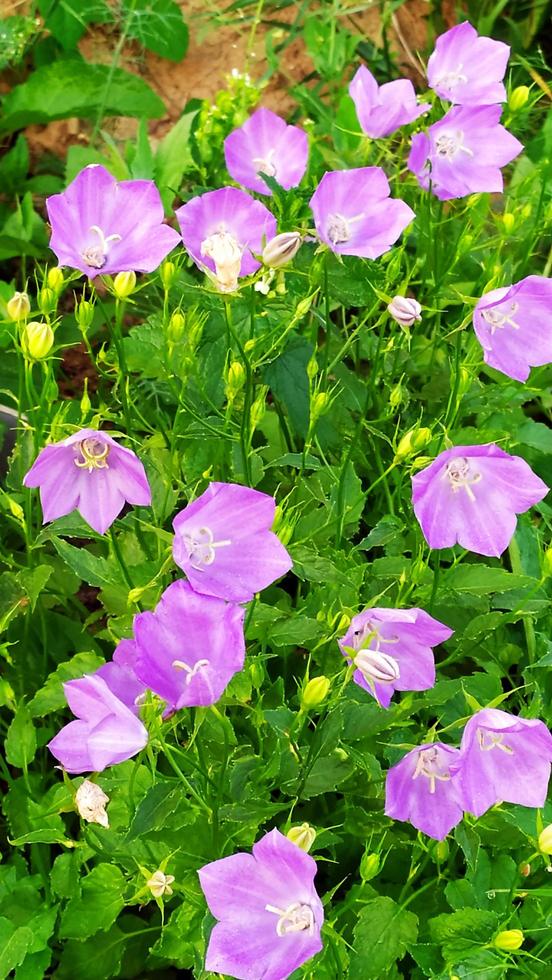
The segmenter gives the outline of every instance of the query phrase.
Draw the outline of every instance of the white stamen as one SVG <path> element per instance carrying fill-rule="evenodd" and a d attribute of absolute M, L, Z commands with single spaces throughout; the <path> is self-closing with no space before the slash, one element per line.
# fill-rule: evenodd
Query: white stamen
<path fill-rule="evenodd" d="M 100 226 L 92 225 L 89 230 L 97 235 L 99 239 L 99 244 L 86 246 L 82 254 L 85 263 L 92 268 L 101 269 L 105 265 L 109 249 L 108 246 L 110 242 L 122 241 L 121 235 L 113 234 L 106 237 Z"/>
<path fill-rule="evenodd" d="M 342 214 L 336 213 L 328 217 L 326 229 L 327 236 L 334 245 L 348 242 L 351 237 L 351 232 L 348 220 Z"/>
<path fill-rule="evenodd" d="M 463 144 L 464 134 L 460 129 L 453 131 L 445 131 L 438 134 L 435 139 L 436 152 L 439 157 L 453 160 L 460 151 L 473 158 L 474 152 Z"/>
<path fill-rule="evenodd" d="M 477 731 L 477 736 L 480 747 L 482 751 L 490 751 L 496 748 L 511 756 L 515 751 L 509 746 L 503 743 L 504 733 L 498 733 L 478 728 Z"/>
<path fill-rule="evenodd" d="M 189 685 L 193 679 L 195 675 L 205 668 L 209 666 L 209 661 L 206 659 L 200 659 L 192 667 L 185 662 L 177 659 L 172 662 L 172 667 L 177 670 L 181 670 L 186 671 L 187 676 L 186 676 L 185 681 L 186 685 Z"/>
<path fill-rule="evenodd" d="M 74 463 L 78 468 L 85 469 L 91 472 L 96 469 L 109 469 L 107 460 L 111 449 L 110 445 L 94 437 L 90 437 L 78 443 L 77 447 L 81 454 L 82 459 L 75 458 Z"/>
<path fill-rule="evenodd" d="M 463 64 L 459 64 L 456 71 L 450 71 L 445 73 L 435 81 L 432 87 L 436 89 L 439 87 L 444 87 L 450 90 L 456 86 L 459 82 L 467 83 L 468 79 L 467 76 L 462 73 Z"/>
<path fill-rule="evenodd" d="M 254 157 L 252 161 L 255 167 L 257 174 L 263 173 L 271 177 L 276 177 L 277 171 L 273 162 L 273 158 L 275 151 L 274 149 L 270 149 L 265 158 Z"/>
<path fill-rule="evenodd" d="M 192 567 L 199 571 L 203 571 L 205 566 L 209 566 L 215 561 L 216 555 L 216 548 L 230 546 L 232 543 L 231 539 L 226 539 L 215 542 L 213 532 L 207 527 L 200 527 L 197 531 L 184 534 L 183 539 Z"/>
<path fill-rule="evenodd" d="M 444 477 L 448 479 L 454 493 L 463 488 L 472 502 L 475 502 L 476 498 L 470 486 L 479 482 L 482 478 L 481 473 L 477 472 L 472 472 L 469 460 L 465 457 L 454 457 L 447 465 L 444 471 Z"/>
<path fill-rule="evenodd" d="M 218 287 L 224 292 L 234 292 L 237 288 L 243 252 L 243 248 L 239 243 L 236 238 L 225 230 L 222 224 L 217 231 L 202 241 L 200 248 L 201 255 L 211 258 L 215 265 L 215 276 Z"/>
<path fill-rule="evenodd" d="M 436 781 L 447 781 L 451 779 L 450 772 L 439 764 L 439 750 L 434 747 L 430 747 L 419 752 L 415 770 L 412 779 L 422 776 L 428 779 L 430 786 L 430 793 L 434 795 L 436 787 Z"/>
<path fill-rule="evenodd" d="M 265 905 L 265 910 L 279 916 L 276 928 L 276 932 L 278 936 L 282 936 L 292 933 L 300 932 L 308 930 L 308 934 L 312 936 L 314 933 L 314 915 L 312 909 L 308 905 L 298 902 L 294 902 L 284 910 L 269 904 Z"/>
<path fill-rule="evenodd" d="M 511 326 L 514 330 L 519 330 L 521 326 L 512 319 L 516 314 L 519 308 L 519 304 L 515 302 L 511 302 L 505 313 L 495 307 L 482 311 L 482 315 L 491 328 L 491 335 L 494 335 L 496 329 L 502 329 L 507 325 Z"/>

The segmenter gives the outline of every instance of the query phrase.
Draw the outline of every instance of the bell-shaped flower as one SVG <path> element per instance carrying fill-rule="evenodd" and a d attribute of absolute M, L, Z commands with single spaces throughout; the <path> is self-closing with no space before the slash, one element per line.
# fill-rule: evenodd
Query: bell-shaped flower
<path fill-rule="evenodd" d="M 473 319 L 474 330 L 484 352 L 484 362 L 511 378 L 523 382 L 527 380 L 531 368 L 552 363 L 552 279 L 540 276 L 529 276 L 515 284 L 490 291 L 479 300 L 474 310 Z"/>
<path fill-rule="evenodd" d="M 355 169 L 329 172 L 325 173 L 309 203 L 313 214 L 318 236 L 334 253 L 359 256 L 374 259 L 388 251 L 416 215 L 403 200 L 391 198 L 389 183 L 382 169 L 378 167 L 365 167 Z"/>
<path fill-rule="evenodd" d="M 414 87 L 411 81 L 405 78 L 397 79 L 379 86 L 373 75 L 365 66 L 360 66 L 349 85 L 349 94 L 353 100 L 362 130 L 370 137 L 376 139 L 389 136 L 402 126 L 412 122 L 431 107 L 426 104 L 418 104 Z"/>
<path fill-rule="evenodd" d="M 502 801 L 529 807 L 542 808 L 546 802 L 552 759 L 552 734 L 544 723 L 537 719 L 521 718 L 495 708 L 486 708 L 476 713 L 465 726 L 460 748 L 460 757 L 455 765 L 461 782 L 464 809 L 479 817 L 497 803 Z"/>
<path fill-rule="evenodd" d="M 52 231 L 50 246 L 60 265 L 79 270 L 91 279 L 100 274 L 113 274 L 130 271 L 151 272 L 157 268 L 169 252 L 179 244 L 180 240 L 177 232 L 164 223 L 163 207 L 159 193 L 153 181 L 147 180 L 118 181 L 102 166 L 93 164 L 84 168 L 63 192 L 47 198 L 46 205 Z"/>
<path fill-rule="evenodd" d="M 243 628 L 244 610 L 241 606 L 195 592 L 189 583 L 180 579 L 166 589 L 154 611 L 146 611 L 135 616 L 133 626 L 135 641 L 135 672 L 144 685 L 166 701 L 168 706 L 177 709 L 193 706 L 208 706 L 218 701 L 234 674 L 243 668 L 245 653 L 245 644 Z"/>
<path fill-rule="evenodd" d="M 498 105 L 477 107 L 465 106 L 454 107 L 440 120 L 430 127 L 427 133 L 418 133 L 413 136 L 408 166 L 424 189 L 429 189 L 441 200 L 461 198 L 474 193 L 487 192 L 503 192 L 502 168 L 513 160 L 523 149 L 523 145 L 499 123 L 502 108 Z"/>
<path fill-rule="evenodd" d="M 100 772 L 109 766 L 123 762 L 138 753 L 147 744 L 148 734 L 144 724 L 111 691 L 104 679 L 96 675 L 87 675 L 79 679 L 70 681 L 63 685 L 66 698 L 71 710 L 78 720 L 69 723 L 49 742 L 48 746 L 53 755 L 69 773 Z"/>
<path fill-rule="evenodd" d="M 260 108 L 240 127 L 229 134 L 224 141 L 224 151 L 227 169 L 233 179 L 243 186 L 260 194 L 271 195 L 271 191 L 260 175 L 264 174 L 275 179 L 281 187 L 287 190 L 299 184 L 305 172 L 308 160 L 308 141 L 306 133 L 297 126 L 289 125 L 279 116 L 266 108 Z"/>
<path fill-rule="evenodd" d="M 260 263 L 254 256 L 262 253 L 264 246 L 275 236 L 277 228 L 276 219 L 264 205 L 240 189 L 228 186 L 193 198 L 175 211 L 180 227 L 184 246 L 200 269 L 208 273 L 221 292 L 234 292 L 238 287 L 238 278 L 254 274 L 260 267 Z"/>
<path fill-rule="evenodd" d="M 112 693 L 122 701 L 134 714 L 139 715 L 141 707 L 145 699 L 147 687 L 138 677 L 135 671 L 137 651 L 136 644 L 133 639 L 122 639 L 114 651 L 112 660 L 107 662 L 96 671 L 94 676 L 99 676 L 105 681 Z"/>
<path fill-rule="evenodd" d="M 443 743 L 436 742 L 419 746 L 408 753 L 388 771 L 386 778 L 385 797 L 385 814 L 392 819 L 409 822 L 418 830 L 437 840 L 443 840 L 454 826 L 460 822 L 463 816 L 463 804 L 461 786 L 458 775 L 452 769 L 461 756 L 459 750 Z"/>
<path fill-rule="evenodd" d="M 352 619 L 348 631 L 338 642 L 342 653 L 356 669 L 353 678 L 356 683 L 371 694 L 381 706 L 387 708 L 395 691 L 420 691 L 429 689 L 435 684 L 435 664 L 432 648 L 450 638 L 453 631 L 420 609 L 394 609 L 377 607 L 366 609 Z"/>
<path fill-rule="evenodd" d="M 185 573 L 194 590 L 200 593 L 238 602 L 249 601 L 253 596 L 289 571 L 293 561 L 275 534 L 270 530 L 275 516 L 275 499 L 264 493 L 240 485 L 213 482 L 202 495 L 177 514 L 173 523 L 175 534 L 173 545 L 173 556 L 176 563 Z"/>
<path fill-rule="evenodd" d="M 48 523 L 77 509 L 86 522 L 99 534 L 104 534 L 122 510 L 126 502 L 134 505 L 147 506 L 151 505 L 151 492 L 143 465 L 132 451 L 119 445 L 108 433 L 89 429 L 83 429 L 59 443 L 45 446 L 22 481 L 26 487 L 39 487 L 43 514 L 43 523 Z"/>
<path fill-rule="evenodd" d="M 506 550 L 515 532 L 517 515 L 523 513 L 546 496 L 548 488 L 523 459 L 508 454 L 494 444 L 458 446 L 444 451 L 427 467 L 414 475 L 412 479 L 414 511 L 430 548 L 437 549 L 451 547 L 458 543 L 465 549 L 482 555 L 498 557 Z"/>
<path fill-rule="evenodd" d="M 212 930 L 206 956 L 205 969 L 215 974 L 223 974 L 242 980 L 286 980 L 299 967 L 322 949 L 320 933 L 324 918 L 323 908 L 314 886 L 314 879 L 317 869 L 315 860 L 274 828 L 253 846 L 253 854 L 240 852 L 205 865 L 198 872 L 201 886 L 212 914 L 218 921 Z"/>
<path fill-rule="evenodd" d="M 469 22 L 462 22 L 438 37 L 434 50 L 429 59 L 427 69 L 428 84 L 440 97 L 455 104 L 477 106 L 491 105 L 506 102 L 506 92 L 503 81 L 511 48 L 502 42 L 486 37 L 481 37 Z"/>

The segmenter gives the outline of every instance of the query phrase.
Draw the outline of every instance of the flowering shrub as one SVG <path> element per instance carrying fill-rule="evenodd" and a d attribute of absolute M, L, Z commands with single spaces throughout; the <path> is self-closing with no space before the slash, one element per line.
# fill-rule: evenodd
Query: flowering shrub
<path fill-rule="evenodd" d="M 115 160 L 106 147 L 44 203 L 50 227 L 48 263 L 21 267 L 21 280 L 0 282 L 4 396 L 15 409 L 15 437 L 0 498 L 3 514 L 1 582 L 4 862 L 0 868 L 0 977 L 95 980 L 170 975 L 266 980 L 541 976 L 549 957 L 552 802 L 547 800 L 552 759 L 550 609 L 552 278 L 543 234 L 549 218 L 550 125 L 540 110 L 551 91 L 539 73 L 508 67 L 509 47 L 463 23 L 440 35 L 427 63 L 427 89 L 418 97 L 410 79 L 378 76 L 351 58 L 348 87 L 298 88 L 293 125 L 265 107 L 248 79 L 245 114 L 236 76 L 226 96 L 227 112 L 194 106 L 184 116 L 183 166 L 156 170 L 144 127 L 133 150 Z M 74 398 L 65 398 L 71 352 L 86 364 L 86 380 Z"/>

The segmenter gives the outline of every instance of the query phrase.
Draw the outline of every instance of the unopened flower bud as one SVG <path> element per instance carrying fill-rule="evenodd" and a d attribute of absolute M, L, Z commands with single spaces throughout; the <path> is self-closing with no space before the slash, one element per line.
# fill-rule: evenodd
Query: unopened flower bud
<path fill-rule="evenodd" d="M 16 292 L 7 303 L 7 308 L 8 316 L 14 321 L 18 321 L 26 318 L 30 311 L 30 304 L 28 296 L 26 292 Z"/>
<path fill-rule="evenodd" d="M 526 203 L 521 210 L 521 218 L 526 219 L 530 217 L 533 209 L 531 203 Z"/>
<path fill-rule="evenodd" d="M 515 215 L 511 212 L 505 212 L 502 217 L 503 225 L 506 234 L 510 235 L 514 229 L 515 223 Z"/>
<path fill-rule="evenodd" d="M 29 360 L 38 361 L 47 357 L 50 352 L 54 342 L 54 334 L 52 329 L 46 322 L 32 321 L 24 326 L 21 336 L 21 346 L 24 354 Z"/>
<path fill-rule="evenodd" d="M 90 398 L 88 392 L 88 377 L 84 377 L 84 388 L 83 393 L 80 404 L 81 416 L 86 417 L 91 410 L 91 403 Z"/>
<path fill-rule="evenodd" d="M 262 391 L 252 404 L 250 412 L 250 421 L 252 430 L 256 429 L 262 420 L 266 412 L 266 391 Z"/>
<path fill-rule="evenodd" d="M 119 272 L 115 277 L 113 284 L 114 295 L 120 300 L 126 300 L 132 293 L 136 286 L 136 273 L 133 271 L 128 271 L 124 272 Z"/>
<path fill-rule="evenodd" d="M 494 946 L 500 950 L 509 951 L 514 951 L 519 950 L 524 941 L 524 933 L 519 929 L 511 929 L 507 930 L 504 930 L 498 933 L 494 940 Z"/>
<path fill-rule="evenodd" d="M 160 277 L 163 287 L 167 290 L 172 286 L 176 279 L 177 271 L 175 264 L 168 260 L 162 263 L 159 270 Z"/>
<path fill-rule="evenodd" d="M 402 327 L 409 327 L 413 325 L 415 321 L 421 321 L 421 306 L 415 299 L 399 296 L 395 296 L 387 308 L 388 311 L 395 321 Z"/>
<path fill-rule="evenodd" d="M 182 313 L 178 311 L 175 311 L 170 318 L 167 329 L 167 333 L 169 340 L 173 343 L 178 343 L 182 338 L 184 334 L 186 323 L 185 319 Z"/>
<path fill-rule="evenodd" d="M 48 287 L 58 294 L 61 290 L 64 283 L 64 276 L 61 268 L 57 267 L 53 267 L 48 270 L 46 281 Z"/>
<path fill-rule="evenodd" d="M 105 806 L 109 802 L 109 798 L 103 791 L 100 786 L 87 779 L 85 779 L 77 791 L 75 801 L 78 813 L 82 818 L 88 822 L 97 823 L 106 828 L 110 827 L 109 826 L 108 816 L 105 810 Z"/>
<path fill-rule="evenodd" d="M 518 870 L 520 874 L 524 877 L 530 876 L 532 870 L 530 862 L 522 862 L 519 866 Z"/>
<path fill-rule="evenodd" d="M 401 460 L 422 450 L 431 441 L 432 435 L 430 428 L 415 428 L 401 438 L 395 456 L 395 460 Z"/>
<path fill-rule="evenodd" d="M 316 838 L 316 830 L 307 823 L 305 822 L 299 826 L 293 827 L 288 831 L 286 836 L 303 851 L 308 853 L 310 850 Z"/>
<path fill-rule="evenodd" d="M 508 107 L 513 112 L 519 111 L 528 101 L 530 93 L 529 86 L 522 85 L 514 88 L 510 93 L 508 100 Z"/>
<path fill-rule="evenodd" d="M 374 878 L 378 873 L 380 869 L 380 856 L 376 853 L 366 853 L 365 851 L 360 863 L 360 875 L 363 881 L 368 881 Z"/>
<path fill-rule="evenodd" d="M 232 402 L 245 383 L 245 370 L 240 361 L 232 361 L 228 367 L 226 378 L 225 392 L 228 400 Z"/>
<path fill-rule="evenodd" d="M 156 870 L 146 883 L 154 898 L 159 898 L 165 895 L 169 896 L 173 894 L 173 890 L 171 886 L 175 879 L 173 875 L 166 875 L 162 870 Z"/>
<path fill-rule="evenodd" d="M 294 319 L 299 319 L 308 313 L 311 307 L 314 297 L 314 293 L 313 295 L 306 297 L 299 301 L 295 310 Z"/>
<path fill-rule="evenodd" d="M 41 289 L 38 296 L 38 305 L 41 312 L 45 315 L 54 311 L 57 305 L 57 297 L 55 291 L 50 288 L 46 287 Z"/>
<path fill-rule="evenodd" d="M 273 268 L 279 268 L 291 262 L 297 253 L 302 243 L 302 236 L 297 232 L 284 232 L 277 235 L 268 242 L 263 251 L 262 255 L 263 263 L 267 266 Z"/>
<path fill-rule="evenodd" d="M 448 858 L 450 849 L 447 840 L 438 841 L 435 847 L 435 855 L 438 861 L 443 862 Z"/>
<path fill-rule="evenodd" d="M 552 576 L 552 547 L 550 547 L 545 550 L 543 558 L 543 575 L 548 578 Z"/>
<path fill-rule="evenodd" d="M 404 393 L 404 389 L 400 382 L 392 389 L 389 397 L 389 401 L 392 408 L 396 408 L 400 405 L 403 400 Z"/>
<path fill-rule="evenodd" d="M 552 855 L 552 824 L 548 824 L 541 832 L 538 839 L 538 846 L 541 853 L 549 855 Z"/>
<path fill-rule="evenodd" d="M 307 372 L 308 378 L 312 381 L 316 376 L 318 372 L 318 364 L 316 359 L 313 355 L 309 360 L 307 364 Z"/>
<path fill-rule="evenodd" d="M 330 397 L 327 392 L 319 392 L 313 396 L 311 407 L 311 417 L 314 422 L 329 408 L 330 401 Z"/>
<path fill-rule="evenodd" d="M 77 322 L 81 330 L 84 332 L 89 328 L 92 323 L 94 315 L 94 307 L 92 303 L 86 300 L 82 299 L 78 305 L 75 313 Z"/>
<path fill-rule="evenodd" d="M 301 707 L 307 710 L 317 707 L 324 701 L 328 694 L 330 687 L 330 680 L 323 674 L 308 681 L 301 695 Z"/>

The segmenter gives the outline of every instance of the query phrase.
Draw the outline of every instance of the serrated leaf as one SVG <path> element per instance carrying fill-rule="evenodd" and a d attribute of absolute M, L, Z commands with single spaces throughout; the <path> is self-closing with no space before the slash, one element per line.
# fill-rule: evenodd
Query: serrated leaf
<path fill-rule="evenodd" d="M 25 769 L 35 756 L 37 745 L 36 734 L 28 706 L 22 704 L 18 709 L 8 729 L 5 744 L 5 751 L 7 760 L 10 764 L 19 768 Z"/>
<path fill-rule="evenodd" d="M 464 908 L 449 914 L 443 914 L 429 920 L 430 935 L 433 941 L 446 947 L 449 952 L 453 949 L 459 951 L 463 949 L 469 950 L 476 946 L 480 946 L 489 941 L 496 929 L 498 921 L 497 915 L 493 912 L 471 908 Z"/>
<path fill-rule="evenodd" d="M 165 783 L 158 783 L 151 788 L 139 805 L 128 832 L 127 840 L 132 840 L 154 830 L 162 828 L 166 817 L 175 811 L 177 807 L 182 801 L 182 793 L 180 789 Z"/>
<path fill-rule="evenodd" d="M 106 559 L 92 555 L 86 548 L 78 548 L 59 538 L 53 540 L 54 547 L 60 556 L 84 582 L 97 587 L 104 587 L 112 585 L 120 585 L 122 581 L 121 574 L 118 568 Z"/>
<path fill-rule="evenodd" d="M 5 980 L 19 964 L 23 961 L 33 943 L 33 934 L 31 928 L 24 926 L 14 929 L 13 923 L 6 918 L 0 918 L 0 980 Z"/>
<path fill-rule="evenodd" d="M 67 705 L 63 689 L 63 683 L 83 676 L 89 673 L 93 673 L 105 662 L 100 656 L 91 652 L 80 652 L 69 660 L 62 663 L 48 677 L 44 685 L 36 693 L 28 705 L 31 717 L 42 717 Z"/>
<path fill-rule="evenodd" d="M 313 353 L 312 345 L 303 338 L 296 337 L 290 342 L 283 353 L 264 369 L 264 380 L 269 386 L 276 397 L 286 408 L 293 428 L 304 438 L 307 434 L 309 423 L 309 381 L 307 373 L 307 365 Z"/>
<path fill-rule="evenodd" d="M 483 595 L 498 592 L 504 592 L 512 589 L 529 587 L 534 584 L 533 580 L 527 576 L 514 574 L 500 567 L 493 567 L 480 564 L 461 564 L 452 569 L 446 576 L 443 582 L 443 586 L 452 591 L 473 593 L 477 595 Z"/>
<path fill-rule="evenodd" d="M 416 942 L 418 930 L 418 919 L 412 912 L 403 909 L 389 897 L 381 896 L 369 901 L 361 910 L 354 932 L 354 951 L 351 955 L 349 976 L 349 980 L 375 980 L 384 977 L 397 960 L 404 955 L 410 945 Z"/>
<path fill-rule="evenodd" d="M 80 896 L 70 899 L 61 919 L 60 934 L 63 938 L 83 940 L 109 928 L 114 922 L 124 905 L 125 880 L 122 873 L 118 867 L 102 863 L 93 869 L 84 879 Z"/>
<path fill-rule="evenodd" d="M 171 0 L 123 0 L 122 8 L 125 16 L 128 35 L 156 54 L 176 62 L 184 58 L 188 45 L 188 29 L 179 6 Z"/>
<path fill-rule="evenodd" d="M 197 114 L 197 110 L 183 115 L 160 142 L 155 157 L 155 173 L 156 181 L 163 203 L 166 212 L 170 212 L 172 201 L 181 184 L 183 175 L 193 163 L 190 138 L 192 126 Z"/>

